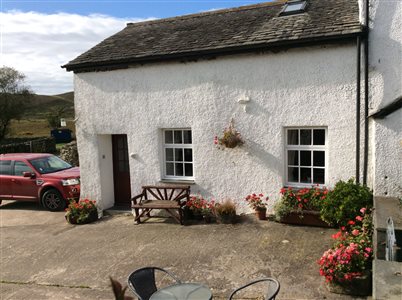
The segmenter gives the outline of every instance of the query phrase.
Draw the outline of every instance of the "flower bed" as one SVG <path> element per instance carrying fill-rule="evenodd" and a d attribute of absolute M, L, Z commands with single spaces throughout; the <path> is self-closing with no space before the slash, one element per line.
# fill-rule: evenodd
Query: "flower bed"
<path fill-rule="evenodd" d="M 204 218 L 205 222 L 210 223 L 214 214 L 214 211 L 215 203 L 213 200 L 209 201 L 205 199 L 201 196 L 191 196 L 189 200 L 186 202 L 185 211 L 185 218 L 188 219 L 202 220 Z"/>
<path fill-rule="evenodd" d="M 322 204 L 327 199 L 328 189 L 321 189 L 318 187 L 306 188 L 295 190 L 290 187 L 288 188 L 282 188 L 280 192 L 282 196 L 275 208 L 277 218 L 280 222 L 288 224 L 301 225 L 325 227 L 330 227 L 327 223 L 321 220 L 320 215 Z"/>
<path fill-rule="evenodd" d="M 356 216 L 354 220 L 349 220 L 346 226 L 342 226 L 339 232 L 338 232 L 331 237 L 335 240 L 334 246 L 326 251 L 318 262 L 320 266 L 320 275 L 324 276 L 329 290 L 336 293 L 342 293 L 356 295 L 370 295 L 371 291 L 371 265 L 373 253 L 372 248 L 372 238 L 373 230 L 372 217 L 365 207 L 360 210 L 360 215 Z"/>
<path fill-rule="evenodd" d="M 93 222 L 98 220 L 98 213 L 96 205 L 96 201 L 91 200 L 87 199 L 82 199 L 77 202 L 73 200 L 70 203 L 66 211 L 65 217 L 68 223 L 73 224 L 85 224 Z"/>
<path fill-rule="evenodd" d="M 280 222 L 282 223 L 296 225 L 308 226 L 319 227 L 331 227 L 329 224 L 322 220 L 321 221 L 320 212 L 316 211 L 308 210 L 303 210 L 301 211 L 292 211 L 281 217 Z"/>

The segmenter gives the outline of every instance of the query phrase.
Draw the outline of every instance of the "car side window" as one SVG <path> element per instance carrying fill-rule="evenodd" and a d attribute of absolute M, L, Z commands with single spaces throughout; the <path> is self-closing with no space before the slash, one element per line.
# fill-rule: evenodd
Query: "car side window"
<path fill-rule="evenodd" d="M 20 161 L 15 161 L 14 166 L 14 175 L 17 176 L 23 176 L 23 173 L 26 172 L 31 172 L 32 174 L 33 170 L 25 163 Z"/>
<path fill-rule="evenodd" d="M 11 160 L 1 160 L 0 163 L 0 175 L 12 175 L 11 164 Z"/>

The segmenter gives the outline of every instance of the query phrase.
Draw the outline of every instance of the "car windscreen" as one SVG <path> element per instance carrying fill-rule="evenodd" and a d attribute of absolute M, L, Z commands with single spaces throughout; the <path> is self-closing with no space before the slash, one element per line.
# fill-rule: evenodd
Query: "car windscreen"
<path fill-rule="evenodd" d="M 46 156 L 48 157 L 43 157 L 31 160 L 29 161 L 32 165 L 38 172 L 42 174 L 46 174 L 61 171 L 67 169 L 72 168 L 72 166 L 66 162 L 56 156 Z"/>

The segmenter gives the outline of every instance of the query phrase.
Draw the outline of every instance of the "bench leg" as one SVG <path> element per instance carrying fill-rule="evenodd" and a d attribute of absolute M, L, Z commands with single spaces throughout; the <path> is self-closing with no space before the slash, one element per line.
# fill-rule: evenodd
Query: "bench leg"
<path fill-rule="evenodd" d="M 178 209 L 179 213 L 180 224 L 183 225 L 184 225 L 183 220 L 183 210 L 182 209 Z"/>
<path fill-rule="evenodd" d="M 134 223 L 135 224 L 137 225 L 141 223 L 140 218 L 139 209 L 137 208 L 133 209 L 135 210 L 135 214 Z"/>

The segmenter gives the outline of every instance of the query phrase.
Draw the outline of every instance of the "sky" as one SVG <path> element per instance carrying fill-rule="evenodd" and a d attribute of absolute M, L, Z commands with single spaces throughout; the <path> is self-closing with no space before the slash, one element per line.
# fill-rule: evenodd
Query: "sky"
<path fill-rule="evenodd" d="M 207 0 L 117 0 L 53 0 L 0 0 L 0 67 L 6 66 L 14 68 L 26 75 L 26 82 L 36 94 L 52 95 L 59 94 L 73 90 L 73 72 L 67 72 L 60 66 L 65 64 L 111 35 L 123 29 L 128 22 L 137 22 L 155 19 L 239 6 L 268 1 L 269 0 L 223 0 L 219 1 Z"/>

